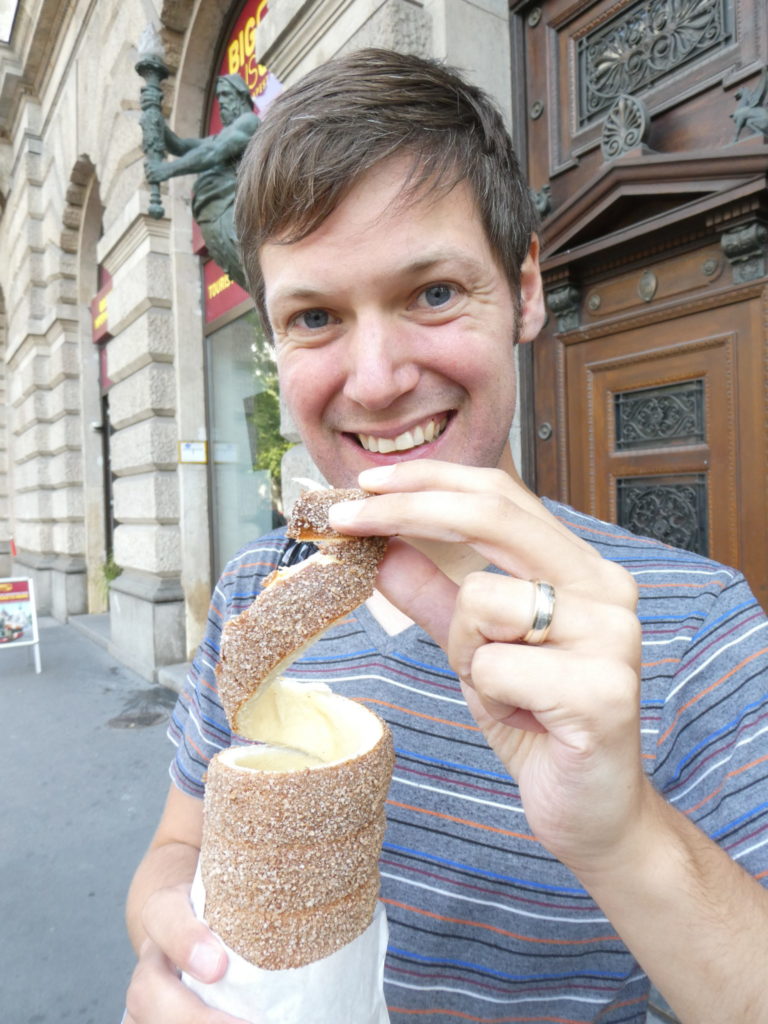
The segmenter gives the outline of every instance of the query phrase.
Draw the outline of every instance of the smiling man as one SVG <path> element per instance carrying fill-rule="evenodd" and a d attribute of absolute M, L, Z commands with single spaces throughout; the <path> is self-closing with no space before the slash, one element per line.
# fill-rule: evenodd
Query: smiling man
<path fill-rule="evenodd" d="M 375 496 L 333 508 L 332 524 L 350 533 L 392 535 L 374 599 L 322 639 L 291 671 L 301 680 L 321 679 L 387 717 L 398 753 L 382 856 L 382 896 L 391 926 L 385 985 L 391 1021 L 642 1022 L 650 984 L 656 983 L 684 1022 L 768 1021 L 762 966 L 768 935 L 768 809 L 763 796 L 768 623 L 740 575 L 716 563 L 634 536 L 528 492 L 515 469 L 508 440 L 516 399 L 515 344 L 534 341 L 544 316 L 533 208 L 500 116 L 481 92 L 438 64 L 384 51 L 360 51 L 317 69 L 277 100 L 244 158 L 236 207 L 242 250 L 254 299 L 274 338 L 283 396 L 316 463 L 334 485 L 362 485 Z M 178 980 L 177 968 L 212 981 L 225 971 L 225 954 L 188 905 L 199 846 L 206 765 L 213 753 L 232 742 L 214 685 L 221 623 L 246 608 L 274 567 L 294 561 L 298 551 L 279 531 L 252 543 L 232 561 L 215 592 L 208 631 L 170 727 L 177 749 L 166 810 L 131 888 L 127 919 L 140 959 L 127 997 L 129 1023 L 231 1024 L 233 1018 L 205 1008 Z"/>

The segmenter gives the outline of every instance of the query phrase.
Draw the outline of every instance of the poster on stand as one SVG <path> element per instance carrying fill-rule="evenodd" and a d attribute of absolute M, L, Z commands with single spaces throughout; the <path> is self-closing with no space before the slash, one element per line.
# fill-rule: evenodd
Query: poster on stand
<path fill-rule="evenodd" d="M 36 672 L 40 673 L 39 641 L 33 582 L 30 578 L 0 578 L 0 651 L 7 648 L 34 645 L 35 664 Z"/>

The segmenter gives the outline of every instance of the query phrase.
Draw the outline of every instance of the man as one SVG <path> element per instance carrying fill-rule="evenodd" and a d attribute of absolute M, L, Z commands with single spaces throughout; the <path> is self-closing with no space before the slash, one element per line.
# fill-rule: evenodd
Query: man
<path fill-rule="evenodd" d="M 759 787 L 767 756 L 759 722 L 765 711 L 767 622 L 739 574 L 686 552 L 676 551 L 531 495 L 518 477 L 507 440 L 515 402 L 514 344 L 534 341 L 544 317 L 534 212 L 501 119 L 483 94 L 437 64 L 383 51 L 363 51 L 319 68 L 276 101 L 242 164 L 236 215 L 254 300 L 274 336 L 282 393 L 317 465 L 334 485 L 360 484 L 376 496 L 332 509 L 331 523 L 349 533 L 392 535 L 374 600 L 320 641 L 291 671 L 299 679 L 321 678 L 386 715 L 398 750 L 382 858 L 382 894 L 391 927 L 385 986 L 391 1020 L 643 1022 L 650 977 L 685 1022 L 768 1021 L 763 965 L 768 932 L 768 897 L 756 878 L 768 875 L 768 809 Z M 130 893 L 127 919 L 141 959 L 128 994 L 128 1022 L 231 1024 L 234 1018 L 205 1009 L 176 980 L 177 967 L 212 981 L 226 969 L 222 949 L 190 912 L 188 894 L 199 848 L 204 767 L 215 750 L 232 742 L 214 688 L 221 621 L 247 606 L 274 565 L 294 558 L 294 548 L 277 532 L 251 545 L 228 566 L 214 597 L 209 629 L 170 730 L 179 745 L 166 810 Z"/>
<path fill-rule="evenodd" d="M 165 125 L 165 143 L 168 151 L 179 157 L 174 161 L 147 160 L 146 178 L 151 183 L 193 173 L 199 174 L 193 189 L 192 212 L 201 229 L 210 255 L 242 288 L 247 286 L 242 268 L 233 217 L 237 171 L 242 154 L 261 123 L 254 111 L 248 86 L 238 74 L 219 76 L 216 87 L 223 127 L 219 133 L 202 138 L 181 138 Z"/>

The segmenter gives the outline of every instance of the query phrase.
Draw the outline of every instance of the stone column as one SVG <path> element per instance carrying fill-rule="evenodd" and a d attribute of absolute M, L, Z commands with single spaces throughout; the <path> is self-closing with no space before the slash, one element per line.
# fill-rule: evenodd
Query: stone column
<path fill-rule="evenodd" d="M 105 237 L 99 247 L 100 260 L 113 277 L 110 299 L 110 339 L 107 351 L 107 372 L 112 384 L 109 393 L 115 519 L 114 558 L 123 571 L 110 585 L 111 648 L 114 655 L 146 678 L 154 679 L 158 667 L 183 661 L 186 651 L 180 551 L 174 351 L 174 336 L 171 311 L 171 282 L 167 221 L 154 220 L 132 208 L 115 231 L 116 237 Z"/>
<path fill-rule="evenodd" d="M 8 438 L 13 479 L 14 533 L 18 554 L 12 562 L 12 572 L 34 578 L 38 610 L 64 620 L 85 610 L 79 401 L 77 383 L 79 372 L 73 258 L 59 247 L 50 218 L 46 219 L 48 178 L 44 167 L 39 108 L 32 101 L 24 104 L 14 143 L 19 170 L 12 209 L 5 210 L 20 225 L 8 256 L 14 272 L 9 284 L 13 293 L 6 296 L 8 317 L 6 356 L 9 390 Z"/>
<path fill-rule="evenodd" d="M 6 400 L 6 371 L 5 360 L 6 320 L 2 292 L 0 292 L 0 577 L 10 575 L 11 567 L 10 542 L 11 534 L 9 493 L 8 480 L 8 450 L 7 427 L 8 422 Z"/>

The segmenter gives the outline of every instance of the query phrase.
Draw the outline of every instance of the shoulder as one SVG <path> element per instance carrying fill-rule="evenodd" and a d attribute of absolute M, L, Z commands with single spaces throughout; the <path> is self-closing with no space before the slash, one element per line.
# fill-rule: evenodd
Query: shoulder
<path fill-rule="evenodd" d="M 261 590 L 265 578 L 279 566 L 283 565 L 296 543 L 285 537 L 285 531 L 281 528 L 250 542 L 240 549 L 224 568 L 214 592 L 213 603 L 226 606 L 228 618 L 249 606 Z"/>
<path fill-rule="evenodd" d="M 733 579 L 741 576 L 739 572 L 703 555 L 668 545 L 656 539 L 632 533 L 624 528 L 581 512 L 565 504 L 545 498 L 543 502 L 546 508 L 574 533 L 597 549 L 604 558 L 623 564 L 630 572 L 643 567 L 661 572 L 667 571 L 712 574 Z"/>
<path fill-rule="evenodd" d="M 582 513 L 564 504 L 544 499 L 545 506 L 566 526 L 597 549 L 603 557 L 622 565 L 637 581 L 641 609 L 653 604 L 661 612 L 675 606 L 681 615 L 683 606 L 695 610 L 694 617 L 705 618 L 716 607 L 730 606 L 744 608 L 757 606 L 757 601 L 740 571 L 697 553 L 673 547 L 655 539 L 634 534 L 621 527 Z"/>

